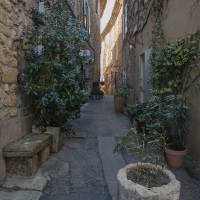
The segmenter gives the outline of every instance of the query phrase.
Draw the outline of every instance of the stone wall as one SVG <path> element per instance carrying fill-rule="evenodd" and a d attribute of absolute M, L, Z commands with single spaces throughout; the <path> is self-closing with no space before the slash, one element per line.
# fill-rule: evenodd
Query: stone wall
<path fill-rule="evenodd" d="M 100 28 L 100 14 L 96 12 L 96 4 L 95 6 L 96 1 L 92 0 L 88 0 L 88 3 L 90 7 L 90 24 L 91 22 L 90 31 L 90 35 L 89 35 L 91 40 L 87 48 L 90 50 L 91 57 L 92 57 L 94 61 L 89 67 L 87 71 L 88 74 L 91 79 L 89 84 L 91 88 L 92 86 L 92 82 L 101 80 L 100 79 L 100 61 L 101 47 Z M 83 20 L 83 1 L 80 1 L 78 0 L 74 2 L 74 6 L 72 8 L 76 17 L 81 20 Z"/>
<path fill-rule="evenodd" d="M 22 52 L 18 51 L 18 45 L 13 41 L 20 32 L 24 26 L 26 26 L 31 22 L 29 10 L 31 6 L 37 6 L 37 1 L 15 0 L 1 0 L 0 3 L 0 180 L 3 180 L 6 174 L 5 162 L 2 156 L 2 148 L 7 144 L 13 141 L 30 132 L 33 119 L 33 117 L 25 105 L 25 101 L 24 97 L 20 94 L 19 87 L 17 83 L 17 77 L 19 73 L 21 68 L 23 68 L 25 64 L 24 60 L 24 56 Z"/>
<path fill-rule="evenodd" d="M 26 134 L 31 132 L 31 128 L 34 118 L 29 109 L 29 105 L 27 99 L 20 92 L 17 82 L 17 77 L 25 67 L 24 53 L 21 49 L 26 47 L 13 41 L 19 34 L 23 27 L 24 27 L 31 23 L 31 17 L 29 11 L 30 7 L 38 7 L 39 0 L 1 0 L 0 3 L 0 181 L 4 179 L 6 175 L 6 170 L 5 161 L 2 155 L 2 148 L 7 144 L 17 139 Z M 92 76 L 92 81 L 101 79 L 100 78 L 100 18 L 95 9 L 94 1 L 90 0 L 91 12 L 91 35 L 92 41 L 91 46 L 88 47 L 95 62 L 90 68 L 90 72 Z M 82 1 L 76 0 L 73 9 L 78 19 L 83 19 Z"/>
<path fill-rule="evenodd" d="M 138 1 L 133 1 L 128 4 L 128 32 L 126 37 L 123 41 L 123 66 L 127 66 L 127 75 L 130 81 L 132 89 L 130 103 L 133 104 L 141 100 L 140 77 L 140 68 L 142 57 L 146 51 L 150 49 L 152 42 L 152 35 L 153 21 L 154 17 L 150 11 L 148 6 L 151 2 L 150 0 L 145 2 L 147 3 L 141 4 L 137 4 Z M 172 0 L 165 4 L 164 11 L 164 17 L 162 23 L 164 30 L 164 34 L 168 41 L 173 41 L 178 38 L 182 38 L 194 32 L 198 29 L 200 29 L 200 23 L 199 25 L 200 17 L 200 4 L 195 0 L 188 1 L 184 0 L 180 1 Z M 200 146 L 200 133 L 199 135 L 200 127 L 200 108 L 199 104 L 200 98 L 200 90 L 194 88 L 189 92 L 191 104 L 192 102 L 191 113 L 192 119 L 190 129 L 187 140 L 188 145 L 189 149 L 189 154 L 194 160 L 200 164 L 200 151 L 198 147 Z M 137 12 L 141 14 L 140 21 L 137 16 L 136 18 L 131 17 Z M 134 43 L 134 47 L 129 49 L 130 43 Z"/>

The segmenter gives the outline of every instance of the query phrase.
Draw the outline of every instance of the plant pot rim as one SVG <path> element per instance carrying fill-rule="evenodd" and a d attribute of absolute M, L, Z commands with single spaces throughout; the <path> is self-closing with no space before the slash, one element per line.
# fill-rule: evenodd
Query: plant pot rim
<path fill-rule="evenodd" d="M 186 146 L 185 145 L 185 150 L 173 150 L 169 148 L 168 149 L 169 144 L 166 144 L 164 147 L 165 152 L 172 155 L 175 155 L 180 156 L 178 155 L 183 156 L 181 155 L 186 155 L 188 151 L 188 147 Z"/>
<path fill-rule="evenodd" d="M 175 188 L 180 188 L 180 183 L 176 178 L 175 176 L 170 170 L 164 169 L 160 166 L 158 165 L 154 165 L 150 163 L 134 163 L 132 164 L 126 165 L 124 168 L 120 169 L 117 175 L 117 179 L 120 184 L 124 186 L 127 190 L 137 192 L 140 196 L 145 197 L 149 195 L 152 196 L 156 195 L 159 193 L 163 193 L 163 190 L 167 190 L 173 192 Z M 155 187 L 149 188 L 146 187 L 131 181 L 127 179 L 127 170 L 131 168 L 135 168 L 139 165 L 142 165 L 151 167 L 155 167 L 161 170 L 162 170 L 163 173 L 167 175 L 169 179 L 169 183 L 167 185 L 163 185 L 159 187 Z"/>

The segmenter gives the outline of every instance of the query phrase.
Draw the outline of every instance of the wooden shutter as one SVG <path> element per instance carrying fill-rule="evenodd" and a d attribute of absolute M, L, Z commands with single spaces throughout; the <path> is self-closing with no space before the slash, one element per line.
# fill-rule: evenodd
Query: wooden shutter
<path fill-rule="evenodd" d="M 99 2 L 100 1 L 96 0 L 96 13 L 99 14 Z"/>
<path fill-rule="evenodd" d="M 83 0 L 83 19 L 84 27 L 87 28 L 87 1 L 85 0 Z"/>
<path fill-rule="evenodd" d="M 125 9 L 124 17 L 125 25 L 125 31 L 124 29 L 125 32 L 125 36 L 127 32 L 127 14 L 128 4 L 126 2 Z"/>
<path fill-rule="evenodd" d="M 88 8 L 88 14 L 87 19 L 88 17 L 87 21 L 88 19 L 88 25 L 87 29 L 89 34 L 90 34 L 91 28 L 91 14 L 90 16 L 91 11 L 89 5 Z"/>

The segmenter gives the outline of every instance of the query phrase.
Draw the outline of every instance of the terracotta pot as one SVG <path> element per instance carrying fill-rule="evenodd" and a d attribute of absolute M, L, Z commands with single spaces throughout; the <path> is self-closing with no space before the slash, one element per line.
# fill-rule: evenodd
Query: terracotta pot
<path fill-rule="evenodd" d="M 186 149 L 182 151 L 173 150 L 167 147 L 170 145 L 165 145 L 164 149 L 166 154 L 167 161 L 170 166 L 174 168 L 179 168 L 183 166 L 184 161 L 187 154 L 188 149 L 186 146 Z"/>
<path fill-rule="evenodd" d="M 122 109 L 123 105 L 121 101 L 119 99 L 117 95 L 114 95 L 114 103 L 115 111 L 119 113 L 122 113 Z"/>
<path fill-rule="evenodd" d="M 123 106 L 122 109 L 123 114 L 126 116 L 128 116 L 127 108 L 128 110 L 127 106 Z"/>
<path fill-rule="evenodd" d="M 167 175 L 170 181 L 167 185 L 163 185 L 160 187 L 147 188 L 147 187 L 141 185 L 131 181 L 127 179 L 127 172 L 128 170 L 133 168 L 137 168 L 137 163 L 133 163 L 135 164 L 130 164 L 119 170 L 118 174 L 117 175 L 117 200 L 131 200 L 129 199 L 136 200 L 140 200 L 149 199 L 154 200 L 152 199 L 161 200 L 179 200 L 180 190 L 180 182 L 175 178 L 174 174 L 170 171 L 162 168 L 161 166 L 157 165 L 156 166 L 149 163 L 139 163 L 139 165 L 142 165 L 146 167 L 155 167 L 161 170 L 162 170 L 163 173 Z"/>

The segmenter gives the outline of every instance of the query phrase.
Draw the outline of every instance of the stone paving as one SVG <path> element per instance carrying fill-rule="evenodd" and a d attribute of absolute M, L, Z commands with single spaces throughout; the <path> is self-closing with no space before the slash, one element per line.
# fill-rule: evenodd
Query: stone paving
<path fill-rule="evenodd" d="M 64 137 L 63 141 L 63 145 L 58 153 L 52 153 L 49 160 L 41 166 L 41 171 L 48 182 L 43 190 L 36 188 L 37 182 L 32 181 L 35 184 L 22 188 L 9 188 L 3 187 L 0 192 L 0 200 L 116 200 L 116 174 L 119 169 L 129 163 L 134 162 L 135 158 L 124 155 L 112 153 L 117 139 L 123 136 L 126 131 L 130 126 L 128 118 L 120 114 L 116 114 L 114 110 L 113 100 L 113 96 L 105 96 L 102 100 L 92 101 L 91 100 L 82 107 L 81 118 L 73 121 L 73 125 L 76 135 Z M 181 181 L 181 195 L 180 200 L 200 200 L 200 168 L 188 158 L 187 161 L 182 169 L 171 169 L 179 180 Z M 7 185 L 13 185 L 13 181 L 12 184 L 6 182 Z"/>
<path fill-rule="evenodd" d="M 115 154 L 113 153 L 113 149 L 116 143 L 115 138 L 123 136 L 129 126 L 129 123 L 127 117 L 115 114 L 113 102 L 113 97 L 106 96 L 104 99 L 95 101 L 90 101 L 82 107 L 81 118 L 74 121 L 73 124 L 74 130 L 76 134 L 73 137 L 64 137 L 64 144 L 59 152 L 51 155 L 50 160 L 45 163 L 42 168 L 48 171 L 51 180 L 44 191 L 40 199 L 41 200 L 61 199 L 72 200 L 107 200 L 116 199 L 116 175 L 118 170 L 125 165 L 124 160 L 121 155 Z M 62 167 L 65 163 L 69 167 Z"/>

